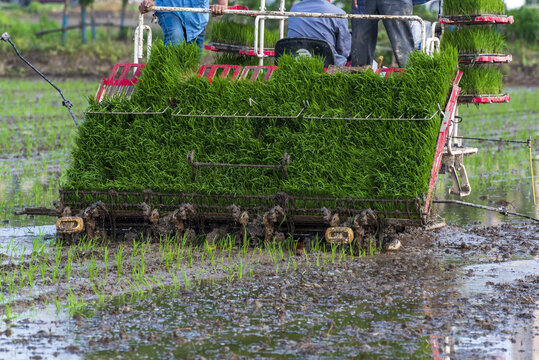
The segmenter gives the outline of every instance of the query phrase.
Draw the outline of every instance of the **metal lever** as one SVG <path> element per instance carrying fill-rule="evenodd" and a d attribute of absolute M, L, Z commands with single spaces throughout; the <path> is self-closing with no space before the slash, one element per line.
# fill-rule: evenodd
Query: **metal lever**
<path fill-rule="evenodd" d="M 283 154 L 283 158 L 281 164 L 277 165 L 253 164 L 237 164 L 219 163 L 197 162 L 194 161 L 195 150 L 191 150 L 193 151 L 188 152 L 186 156 L 187 161 L 191 166 L 193 174 L 193 178 L 196 178 L 196 172 L 198 167 L 211 167 L 209 166 L 218 167 L 242 167 L 259 168 L 263 168 L 282 169 L 286 180 L 288 177 L 286 166 L 290 163 L 290 156 L 286 152 Z"/>
<path fill-rule="evenodd" d="M 471 188 L 465 167 L 462 161 L 462 156 L 456 156 L 454 163 L 449 166 L 449 171 L 451 176 L 452 184 L 449 193 L 454 195 L 458 195 L 461 197 L 468 196 L 471 192 Z"/>

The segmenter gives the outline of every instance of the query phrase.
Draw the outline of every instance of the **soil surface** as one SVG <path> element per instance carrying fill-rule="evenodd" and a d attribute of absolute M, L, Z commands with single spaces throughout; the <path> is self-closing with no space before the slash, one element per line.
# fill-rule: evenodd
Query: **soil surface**
<path fill-rule="evenodd" d="M 191 267 L 186 256 L 180 272 L 173 265 L 166 271 L 161 244 L 150 243 L 145 260 L 145 282 L 137 281 L 137 259 L 131 260 L 132 244 L 109 245 L 108 276 L 104 276 L 103 248 L 76 252 L 80 270 L 74 270 L 70 282 L 63 279 L 55 285 L 37 283 L 33 290 L 21 290 L 13 300 L 11 311 L 24 313 L 0 326 L 0 357 L 41 359 L 56 356 L 71 358 L 149 358 L 237 358 L 266 357 L 333 358 L 338 357 L 431 358 L 436 354 L 456 359 L 473 358 L 531 359 L 538 356 L 539 323 L 537 319 L 539 291 L 539 226 L 535 224 L 491 227 L 445 228 L 431 231 L 409 230 L 399 235 L 401 250 L 345 259 L 338 250 L 331 261 L 332 250 L 321 250 L 298 255 L 284 252 L 283 257 L 250 246 L 242 258 L 236 250 L 223 253 L 215 249 L 215 262 L 212 266 L 205 252 L 194 253 Z M 71 290 L 77 299 L 96 300 L 96 285 L 107 299 L 101 304 L 87 304 L 72 316 L 63 311 L 56 314 L 51 308 L 54 301 L 70 302 L 67 295 Z M 121 279 L 116 276 L 115 254 L 121 248 L 124 255 Z M 98 274 L 93 281 L 89 275 L 87 259 L 97 258 Z M 2 268 L 3 272 L 20 265 L 6 259 Z M 63 248 L 60 268 L 66 266 L 69 248 Z M 36 314 L 27 313 L 31 307 Z"/>

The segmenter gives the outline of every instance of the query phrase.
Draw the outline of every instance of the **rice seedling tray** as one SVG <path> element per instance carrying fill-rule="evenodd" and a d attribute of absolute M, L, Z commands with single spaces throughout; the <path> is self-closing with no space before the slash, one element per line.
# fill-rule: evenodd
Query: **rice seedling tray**
<path fill-rule="evenodd" d="M 207 50 L 218 52 L 226 52 L 249 56 L 256 56 L 253 48 L 251 47 L 239 45 L 220 43 L 213 42 L 209 42 L 208 44 L 203 47 Z M 273 57 L 275 55 L 275 51 L 270 49 L 264 49 L 264 55 L 269 57 Z"/>
<path fill-rule="evenodd" d="M 458 101 L 461 104 L 468 104 L 472 103 L 477 104 L 502 103 L 506 103 L 510 101 L 510 95 L 506 94 L 496 95 L 482 95 L 466 94 L 459 96 Z"/>
<path fill-rule="evenodd" d="M 84 219 L 86 235 L 93 237 L 97 226 L 108 236 L 134 228 L 154 234 L 169 234 L 171 228 L 201 232 L 225 227 L 230 231 L 242 226 L 252 237 L 266 237 L 280 234 L 319 233 L 330 227 L 350 226 L 360 222 L 376 228 L 391 219 L 409 224 L 427 224 L 431 211 L 431 202 L 449 127 L 455 115 L 461 72 L 457 77 L 457 54 L 454 49 L 430 56 L 419 52 L 412 55 L 406 71 L 393 71 L 389 77 L 367 71 L 351 74 L 326 74 L 321 59 L 283 57 L 270 79 L 261 80 L 260 76 L 239 78 L 246 68 L 233 65 L 214 65 L 213 77 L 197 76 L 199 48 L 185 44 L 172 47 L 157 44 L 152 49 L 152 56 L 137 81 L 137 90 L 130 99 L 120 97 L 91 102 L 79 132 L 73 155 L 73 165 L 62 188 L 56 214 L 67 219 L 78 217 Z M 273 66 L 258 73 L 267 75 Z M 357 101 L 357 94 L 362 94 L 364 101 Z M 196 156 L 186 157 L 196 149 Z M 285 155 L 290 153 L 290 165 Z"/>
<path fill-rule="evenodd" d="M 503 15 L 479 14 L 473 15 L 444 15 L 439 18 L 439 22 L 443 24 L 454 25 L 476 25 L 499 24 L 511 24 L 515 21 L 513 16 Z"/>
<path fill-rule="evenodd" d="M 512 60 L 512 55 L 500 54 L 459 54 L 459 63 L 467 64 L 484 63 L 510 63 Z"/>

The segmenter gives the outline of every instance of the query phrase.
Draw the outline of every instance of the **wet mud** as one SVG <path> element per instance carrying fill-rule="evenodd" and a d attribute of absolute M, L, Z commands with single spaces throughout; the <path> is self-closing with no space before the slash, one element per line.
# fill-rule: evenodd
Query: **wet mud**
<path fill-rule="evenodd" d="M 223 254 L 216 248 L 214 264 L 201 258 L 205 252 L 193 253 L 192 266 L 182 266 L 181 271 L 165 268 L 161 243 L 151 243 L 146 253 L 144 281 L 138 281 L 130 260 L 133 249 L 131 244 L 109 245 L 110 259 L 119 248 L 126 252 L 121 279 L 111 273 L 105 280 L 102 274 L 91 280 L 86 267 L 74 272 L 71 280 L 36 287 L 25 292 L 23 288 L 11 302 L 14 318 L 3 322 L 0 328 L 0 357 L 19 358 L 84 358 L 95 359 L 126 358 L 132 359 L 213 358 L 233 359 L 258 357 L 325 358 L 347 357 L 368 358 L 431 358 L 435 355 L 450 359 L 479 358 L 529 359 L 538 356 L 539 327 L 537 302 L 539 297 L 539 227 L 535 223 L 492 227 L 447 227 L 429 232 L 410 230 L 399 235 L 401 250 L 351 258 L 331 249 L 281 255 L 250 247 Z M 68 287 L 80 302 L 77 311 L 57 310 L 54 301 L 70 302 Z M 79 257 L 101 259 L 101 247 L 88 252 L 80 251 Z M 109 260 L 109 273 L 115 272 L 113 260 Z M 4 270 L 17 265 L 4 261 Z M 97 260 L 99 271 L 103 273 L 103 261 Z M 106 298 L 101 302 L 95 301 L 100 295 Z"/>

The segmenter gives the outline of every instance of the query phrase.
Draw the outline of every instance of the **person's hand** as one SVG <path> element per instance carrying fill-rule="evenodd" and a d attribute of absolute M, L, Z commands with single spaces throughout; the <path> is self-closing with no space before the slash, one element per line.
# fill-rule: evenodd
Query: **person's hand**
<path fill-rule="evenodd" d="M 144 0 L 140 3 L 139 8 L 139 10 L 141 14 L 144 14 L 150 11 L 153 6 L 155 6 L 155 1 L 153 0 Z"/>
<path fill-rule="evenodd" d="M 213 16 L 219 16 L 224 14 L 224 12 L 228 7 L 227 5 L 215 4 L 211 5 L 210 4 L 210 8 Z"/>
<path fill-rule="evenodd" d="M 353 0 L 353 5 L 356 10 L 358 7 L 358 5 L 357 0 Z"/>

